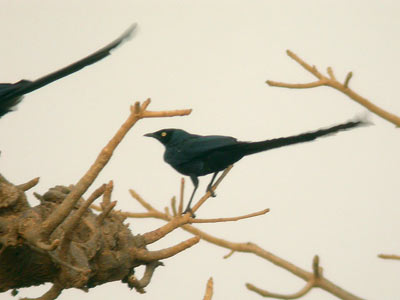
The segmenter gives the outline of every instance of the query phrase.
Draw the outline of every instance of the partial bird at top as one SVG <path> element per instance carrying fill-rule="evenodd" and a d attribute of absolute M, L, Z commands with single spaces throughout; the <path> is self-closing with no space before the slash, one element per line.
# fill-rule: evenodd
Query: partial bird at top
<path fill-rule="evenodd" d="M 237 141 L 235 137 L 214 135 L 208 136 L 204 136 L 192 134 L 180 129 L 163 129 L 153 133 L 144 134 L 145 136 L 155 138 L 165 146 L 164 160 L 180 173 L 189 176 L 193 182 L 194 188 L 191 196 L 184 213 L 191 212 L 191 203 L 199 183 L 198 177 L 213 173 L 211 181 L 207 187 L 207 191 L 211 193 L 211 196 L 215 196 L 212 187 L 214 181 L 218 173 L 241 159 L 245 156 L 277 148 L 294 144 L 312 141 L 320 137 L 330 135 L 341 131 L 350 129 L 369 124 L 367 120 L 358 119 L 356 120 L 311 132 L 308 132 L 297 135 L 256 142 L 245 142 Z"/>
<path fill-rule="evenodd" d="M 13 111 L 16 105 L 22 100 L 23 96 L 52 82 L 69 75 L 110 55 L 112 50 L 130 38 L 137 25 L 136 23 L 132 25 L 118 38 L 104 47 L 86 57 L 67 66 L 59 70 L 44 76 L 34 81 L 26 80 L 21 80 L 15 83 L 0 83 L 0 118 L 9 112 Z"/>

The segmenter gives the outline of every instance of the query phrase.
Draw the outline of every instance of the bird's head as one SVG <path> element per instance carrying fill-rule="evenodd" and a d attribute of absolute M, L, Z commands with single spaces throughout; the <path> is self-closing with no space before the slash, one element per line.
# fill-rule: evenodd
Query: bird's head
<path fill-rule="evenodd" d="M 156 139 L 166 146 L 166 145 L 170 144 L 174 141 L 178 141 L 181 137 L 188 135 L 189 134 L 185 131 L 180 129 L 174 129 L 172 128 L 168 129 L 162 129 L 158 131 L 152 133 L 148 133 L 143 136 L 150 137 L 152 137 Z"/>

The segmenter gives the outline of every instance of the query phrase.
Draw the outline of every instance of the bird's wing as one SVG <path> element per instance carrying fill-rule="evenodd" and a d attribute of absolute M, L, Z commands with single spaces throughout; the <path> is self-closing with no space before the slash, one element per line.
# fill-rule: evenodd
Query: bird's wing
<path fill-rule="evenodd" d="M 4 96 L 8 94 L 9 92 L 13 91 L 14 87 L 14 84 L 8 83 L 0 83 L 0 99 Z"/>
<path fill-rule="evenodd" d="M 0 117 L 13 110 L 13 107 L 17 105 L 22 99 L 23 98 L 22 96 L 12 97 L 8 97 L 9 94 L 14 94 L 15 90 L 16 89 L 15 84 L 4 83 L 0 83 Z"/>
<path fill-rule="evenodd" d="M 178 150 L 180 152 L 182 159 L 181 164 L 201 157 L 207 156 L 211 152 L 220 148 L 227 146 L 233 145 L 237 143 L 237 141 L 235 138 L 227 136 L 199 136 L 188 140 L 181 144 Z"/>

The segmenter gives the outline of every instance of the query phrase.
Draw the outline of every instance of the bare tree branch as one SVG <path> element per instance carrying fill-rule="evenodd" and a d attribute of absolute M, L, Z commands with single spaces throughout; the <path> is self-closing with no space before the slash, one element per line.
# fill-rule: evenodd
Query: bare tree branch
<path fill-rule="evenodd" d="M 328 67 L 328 77 L 319 72 L 315 66 L 311 66 L 296 55 L 296 54 L 289 50 L 287 50 L 287 55 L 299 64 L 305 69 L 316 77 L 318 80 L 313 82 L 307 83 L 286 83 L 269 80 L 265 82 L 271 86 L 287 88 L 293 88 L 297 89 L 308 88 L 312 88 L 320 86 L 329 86 L 343 93 L 366 108 L 370 111 L 376 114 L 386 120 L 392 123 L 398 127 L 400 126 L 400 117 L 382 109 L 367 99 L 361 96 L 354 91 L 348 87 L 350 79 L 352 78 L 353 73 L 349 72 L 346 77 L 343 84 L 336 80 L 331 67 Z"/>
<path fill-rule="evenodd" d="M 150 262 L 154 261 L 168 258 L 177 254 L 178 253 L 183 251 L 192 246 L 200 241 L 200 237 L 193 237 L 174 246 L 160 250 L 156 251 L 148 251 L 144 249 L 140 248 L 134 249 L 136 259 L 146 262 Z"/>
<path fill-rule="evenodd" d="M 58 297 L 63 289 L 76 288 L 85 290 L 110 281 L 120 280 L 140 292 L 148 285 L 155 268 L 161 264 L 158 260 L 170 257 L 198 243 L 200 238 L 194 237 L 172 247 L 155 251 L 148 251 L 145 244 L 154 242 L 169 232 L 191 220 L 189 215 L 173 217 L 169 215 L 170 223 L 145 235 L 133 235 L 127 224 L 123 224 L 126 217 L 113 211 L 117 201 L 110 201 L 113 185 L 112 181 L 94 191 L 86 201 L 81 196 L 89 188 L 110 159 L 115 149 L 135 123 L 143 118 L 180 116 L 189 114 L 191 110 L 183 110 L 152 112 L 147 111 L 150 99 L 141 104 L 137 102 L 132 106 L 130 115 L 117 132 L 102 150 L 85 175 L 75 185 L 51 187 L 44 195 L 34 194 L 41 203 L 33 208 L 28 204 L 24 191 L 36 185 L 38 178 L 18 186 L 11 184 L 0 174 L 0 258 L 2 266 L 0 270 L 0 291 L 15 290 L 19 288 L 51 282 L 55 283 L 51 289 L 37 300 L 52 300 Z M 133 277 L 134 269 L 141 265 L 147 266 L 142 279 L 137 280 Z M 102 195 L 103 199 L 100 206 L 93 206 L 102 212 L 96 216 L 90 208 L 91 204 Z M 143 202 L 149 210 L 147 216 L 157 215 L 157 211 Z M 30 259 L 20 259 L 16 265 L 15 261 L 22 257 Z M 138 202 L 142 199 L 136 195 Z"/>
<path fill-rule="evenodd" d="M 235 252 L 240 252 L 251 253 L 269 261 L 277 266 L 285 269 L 298 277 L 304 279 L 307 283 L 304 288 L 294 294 L 288 295 L 284 295 L 268 292 L 255 287 L 254 285 L 249 284 L 245 285 L 252 290 L 279 298 L 284 299 L 293 299 L 305 294 L 314 287 L 318 287 L 344 300 L 362 300 L 362 299 L 341 288 L 322 276 L 322 269 L 319 265 L 319 257 L 315 256 L 312 264 L 313 272 L 309 272 L 269 252 L 255 244 L 250 242 L 244 243 L 237 243 L 224 240 L 211 235 L 189 224 L 179 225 L 183 229 L 204 240 L 221 247 L 231 250 L 225 257 L 229 257 Z M 131 194 L 142 206 L 148 210 L 148 213 L 141 213 L 119 212 L 123 216 L 135 218 L 140 213 L 139 217 L 155 218 L 170 222 L 172 218 L 169 214 L 157 210 L 153 207 L 135 192 L 131 189 Z M 209 196 L 209 192 L 206 193 L 195 206 L 198 208 Z M 194 223 L 199 220 L 190 218 L 186 221 Z M 269 210 L 265 210 L 250 215 L 254 216 L 258 215 Z M 210 222 L 222 219 L 209 219 Z M 165 226 L 171 226 L 172 223 L 169 223 Z M 236 217 L 238 221 L 242 217 Z M 188 214 L 181 216 L 184 217 L 190 215 Z M 228 218 L 232 220 L 236 218 Z M 202 223 L 201 219 L 198 223 Z M 217 183 L 213 188 L 216 188 Z"/>
<path fill-rule="evenodd" d="M 117 146 L 136 122 L 143 118 L 152 117 L 163 117 L 182 116 L 190 114 L 192 110 L 182 110 L 154 112 L 148 112 L 146 109 L 150 103 L 150 99 L 147 99 L 141 106 L 139 102 L 136 102 L 134 106 L 131 107 L 131 113 L 128 118 L 111 140 L 103 149 L 98 156 L 95 162 L 91 166 L 84 176 L 79 180 L 70 193 L 63 202 L 49 218 L 42 223 L 41 234 L 45 240 L 68 215 L 77 201 L 78 201 L 83 194 L 94 181 L 98 175 L 108 162 Z"/>

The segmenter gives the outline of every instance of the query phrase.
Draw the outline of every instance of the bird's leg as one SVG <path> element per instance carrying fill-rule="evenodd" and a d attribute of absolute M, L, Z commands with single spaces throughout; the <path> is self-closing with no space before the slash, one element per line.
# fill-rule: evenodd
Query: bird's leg
<path fill-rule="evenodd" d="M 194 190 L 193 191 L 189 202 L 186 208 L 183 213 L 184 214 L 188 213 L 189 211 L 192 215 L 192 217 L 196 217 L 195 216 L 191 209 L 191 203 L 193 199 L 195 193 L 198 187 L 199 182 L 198 177 L 194 176 L 190 176 L 191 179 L 194 186 Z"/>
<path fill-rule="evenodd" d="M 219 172 L 220 171 L 218 171 L 214 173 L 212 177 L 211 181 L 208 185 L 206 191 L 209 192 L 210 192 L 211 196 L 212 197 L 216 197 L 216 195 L 214 191 L 212 190 L 212 186 L 214 181 L 216 177 Z"/>

